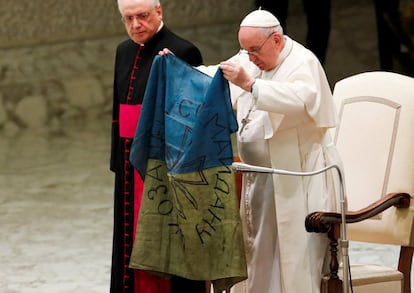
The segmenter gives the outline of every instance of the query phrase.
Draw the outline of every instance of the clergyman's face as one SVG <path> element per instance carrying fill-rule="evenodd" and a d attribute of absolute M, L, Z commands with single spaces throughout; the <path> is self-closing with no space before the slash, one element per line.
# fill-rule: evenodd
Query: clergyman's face
<path fill-rule="evenodd" d="M 161 24 L 162 20 L 162 8 L 158 5 L 154 7 L 152 1 L 144 0 L 140 1 L 134 0 L 124 0 L 123 5 L 120 9 L 121 16 L 123 21 L 125 25 L 126 30 L 130 38 L 135 42 L 139 44 L 144 44 L 155 35 L 159 28 Z"/>

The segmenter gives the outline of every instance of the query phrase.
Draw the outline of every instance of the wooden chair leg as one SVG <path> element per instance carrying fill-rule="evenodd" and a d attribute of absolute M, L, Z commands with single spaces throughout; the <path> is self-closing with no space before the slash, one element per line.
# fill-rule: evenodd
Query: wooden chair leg
<path fill-rule="evenodd" d="M 328 232 L 328 237 L 330 241 L 330 250 L 331 254 L 330 269 L 330 278 L 327 283 L 328 293 L 342 293 L 343 289 L 342 290 L 343 283 L 341 279 L 339 278 L 338 273 L 339 266 L 338 257 L 338 243 L 339 233 L 340 229 L 339 226 L 335 226 L 332 230 Z"/>
<path fill-rule="evenodd" d="M 414 251 L 414 247 L 401 247 L 399 259 L 398 270 L 403 273 L 404 277 L 404 287 L 403 292 L 406 293 L 411 293 L 411 271 L 412 259 Z"/>

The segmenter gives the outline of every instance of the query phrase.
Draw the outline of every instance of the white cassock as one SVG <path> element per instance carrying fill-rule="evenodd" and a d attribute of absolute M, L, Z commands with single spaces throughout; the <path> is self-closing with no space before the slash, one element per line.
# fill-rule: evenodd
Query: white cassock
<path fill-rule="evenodd" d="M 327 131 L 330 127 L 335 127 L 337 119 L 330 88 L 324 71 L 317 58 L 307 48 L 286 36 L 286 44 L 280 55 L 276 68 L 270 71 L 262 71 L 248 60 L 248 56 L 237 55 L 229 60 L 242 64 L 251 76 L 257 78 L 251 94 L 231 84 L 231 95 L 237 114 L 239 129 L 237 136 L 238 154 L 242 161 L 249 164 L 293 171 L 310 171 L 320 169 L 333 163 L 340 163 L 339 157 Z M 334 170 L 326 173 L 310 177 L 300 177 L 254 173 L 244 173 L 240 213 L 242 220 L 248 267 L 248 280 L 231 289 L 233 293 L 319 293 L 322 274 L 327 272 L 329 257 L 327 236 L 305 231 L 305 219 L 307 214 L 313 211 L 339 211 L 339 189 L 334 183 L 336 174 Z M 200 67 L 205 72 L 211 71 L 214 67 Z"/>
<path fill-rule="evenodd" d="M 261 71 L 246 59 L 242 60 L 241 56 L 233 58 L 233 61 L 240 62 L 256 80 L 252 93 L 248 93 L 235 86 L 231 87 L 233 100 L 236 106 L 239 129 L 237 137 L 239 155 L 242 161 L 249 164 L 293 171 L 310 171 L 322 168 L 332 163 L 340 163 L 339 158 L 327 132 L 328 128 L 336 126 L 336 116 L 330 88 L 325 73 L 316 57 L 300 44 L 285 36 L 286 44 L 279 58 L 277 67 L 269 72 Z M 336 173 L 332 172 L 311 177 L 299 177 L 253 173 L 244 173 L 243 178 L 241 208 L 248 266 L 248 280 L 235 292 L 264 293 L 320 293 L 321 274 L 327 272 L 329 257 L 327 236 L 305 232 L 305 216 L 314 210 L 331 211 L 339 211 L 339 193 L 334 185 Z"/>

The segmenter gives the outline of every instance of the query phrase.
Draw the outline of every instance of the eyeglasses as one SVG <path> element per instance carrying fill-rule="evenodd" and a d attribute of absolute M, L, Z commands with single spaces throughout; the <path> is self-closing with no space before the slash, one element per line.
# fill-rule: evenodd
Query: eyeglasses
<path fill-rule="evenodd" d="M 135 19 L 140 22 L 145 21 L 146 21 L 151 13 L 152 12 L 145 12 L 135 15 L 126 15 L 121 17 L 122 22 L 126 24 L 132 24 Z"/>
<path fill-rule="evenodd" d="M 265 44 L 270 38 L 274 33 L 271 33 L 257 49 L 254 49 L 250 51 L 244 49 L 240 49 L 239 54 L 245 54 L 257 56 L 259 55 L 261 50 Z"/>

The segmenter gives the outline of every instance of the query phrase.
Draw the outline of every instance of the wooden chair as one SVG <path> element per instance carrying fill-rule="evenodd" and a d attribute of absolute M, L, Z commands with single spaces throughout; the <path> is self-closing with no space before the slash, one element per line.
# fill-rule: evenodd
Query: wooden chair
<path fill-rule="evenodd" d="M 354 293 L 362 292 L 367 293 L 396 292 L 411 293 L 410 276 L 414 245 L 414 201 L 410 194 L 414 195 L 414 78 L 390 72 L 368 72 L 349 77 L 337 82 L 334 89 L 334 97 L 340 118 L 339 125 L 334 131 L 334 140 L 343 161 L 347 203 L 346 222 L 347 240 L 383 244 L 397 245 L 401 247 L 397 268 L 391 268 L 369 264 L 350 264 L 350 284 Z M 322 293 L 344 293 L 341 266 L 341 258 L 338 254 L 348 243 L 341 238 L 341 213 L 314 212 L 308 215 L 305 224 L 308 232 L 326 233 L 331 242 L 331 251 L 330 274 L 322 279 Z"/>

